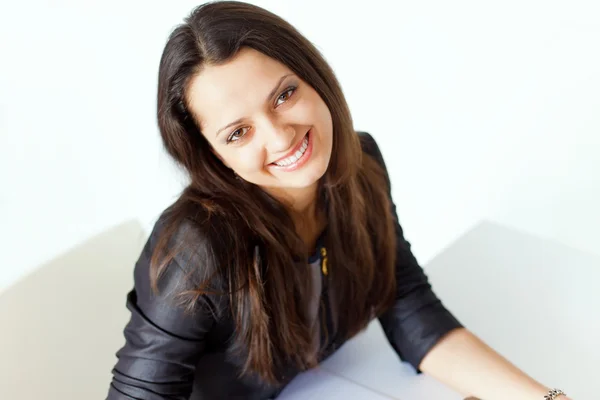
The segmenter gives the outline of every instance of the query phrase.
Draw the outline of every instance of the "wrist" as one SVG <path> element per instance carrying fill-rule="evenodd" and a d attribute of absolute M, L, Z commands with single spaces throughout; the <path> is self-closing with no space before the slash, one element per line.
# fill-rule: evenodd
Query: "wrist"
<path fill-rule="evenodd" d="M 556 389 L 550 389 L 552 390 L 548 390 L 548 391 L 544 397 L 544 399 L 563 400 L 571 400 L 563 391 Z"/>

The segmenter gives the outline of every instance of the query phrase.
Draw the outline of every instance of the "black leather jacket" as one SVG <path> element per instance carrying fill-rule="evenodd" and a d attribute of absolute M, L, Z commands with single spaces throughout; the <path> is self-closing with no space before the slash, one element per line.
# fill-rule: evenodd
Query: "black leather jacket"
<path fill-rule="evenodd" d="M 266 385 L 257 378 L 238 378 L 240 361 L 227 356 L 227 340 L 235 330 L 228 309 L 222 309 L 215 298 L 207 296 L 200 299 L 201 312 L 192 317 L 164 299 L 183 279 L 185 267 L 179 260 L 180 268 L 170 267 L 162 278 L 160 297 L 154 296 L 150 288 L 148 265 L 160 228 L 159 219 L 136 264 L 134 273 L 135 287 L 127 296 L 127 307 L 131 312 L 131 318 L 125 329 L 125 345 L 117 353 L 118 361 L 113 371 L 113 378 L 109 389 L 108 400 L 141 399 L 145 400 L 182 399 L 202 400 L 211 399 L 273 399 L 283 388 Z M 409 243 L 405 240 L 401 226 L 396 222 L 397 248 L 397 302 L 379 320 L 389 341 L 401 359 L 410 363 L 417 369 L 422 359 L 438 340 L 451 330 L 462 326 L 460 322 L 444 307 L 432 290 L 424 273 L 411 252 Z M 385 166 L 381 153 L 374 139 L 367 133 L 359 132 L 364 151 Z M 321 358 L 326 358 L 344 344 L 334 337 L 321 345 L 326 349 Z M 324 309 L 326 324 L 331 324 L 331 310 Z M 393 216 L 398 221 L 394 205 Z M 292 380 L 294 373 L 285 378 Z M 323 296 L 328 296 L 325 288 Z"/>

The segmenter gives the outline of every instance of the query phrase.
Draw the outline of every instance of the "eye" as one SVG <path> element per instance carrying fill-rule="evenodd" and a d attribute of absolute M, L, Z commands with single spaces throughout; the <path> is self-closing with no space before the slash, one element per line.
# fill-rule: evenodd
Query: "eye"
<path fill-rule="evenodd" d="M 246 134 L 249 128 L 245 127 L 244 128 L 240 128 L 232 132 L 227 139 L 228 144 L 229 143 L 238 141 L 243 138 Z"/>
<path fill-rule="evenodd" d="M 276 107 L 285 102 L 292 96 L 296 89 L 296 87 L 292 86 L 290 87 L 289 87 L 283 92 L 278 97 L 275 105 Z"/>

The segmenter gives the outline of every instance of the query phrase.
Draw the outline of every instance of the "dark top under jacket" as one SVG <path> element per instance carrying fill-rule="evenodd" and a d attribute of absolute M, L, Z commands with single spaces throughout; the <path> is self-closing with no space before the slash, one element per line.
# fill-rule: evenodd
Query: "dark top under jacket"
<path fill-rule="evenodd" d="M 114 369 L 107 400 L 123 400 L 127 399 L 158 400 L 266 399 L 275 398 L 283 388 L 270 386 L 255 377 L 238 378 L 238 373 L 242 360 L 232 360 L 227 351 L 228 341 L 235 330 L 230 310 L 220 308 L 213 297 L 206 295 L 199 299 L 200 311 L 191 316 L 165 298 L 185 280 L 185 262 L 177 258 L 161 278 L 159 295 L 154 295 L 150 287 L 149 274 L 149 261 L 159 235 L 160 217 L 135 265 L 133 290 L 127 296 L 127 307 L 131 312 L 131 317 L 124 331 L 126 343 L 117 353 L 118 361 Z M 410 244 L 404 237 L 396 212 L 396 207 L 392 203 L 397 243 L 396 270 L 397 283 L 396 302 L 379 320 L 389 341 L 399 357 L 417 369 L 421 361 L 431 348 L 448 332 L 462 325 L 443 305 L 433 292 L 425 274 L 410 250 Z M 314 308 L 315 321 L 323 321 L 320 338 L 315 338 L 316 345 L 323 349 L 320 360 L 327 358 L 344 343 L 334 335 L 322 333 L 327 329 L 329 333 L 334 329 L 335 311 L 332 307 L 319 307 L 322 299 L 328 305 L 334 293 L 329 293 L 327 280 L 321 271 L 321 240 L 318 240 L 316 253 L 308 260 L 314 276 L 314 300 L 308 306 Z M 381 153 L 372 135 L 358 131 L 364 152 L 375 159 L 386 169 Z M 289 383 L 293 376 L 285 377 Z"/>

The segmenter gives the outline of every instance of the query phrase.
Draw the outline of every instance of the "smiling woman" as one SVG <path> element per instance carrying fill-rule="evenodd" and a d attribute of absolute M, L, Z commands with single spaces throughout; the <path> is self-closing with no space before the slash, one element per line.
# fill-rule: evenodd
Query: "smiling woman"
<path fill-rule="evenodd" d="M 396 291 L 397 258 L 408 268 L 402 273 L 428 290 L 423 272 L 411 258 L 393 214 L 388 179 L 380 152 L 371 136 L 355 132 L 347 105 L 335 75 L 314 46 L 285 21 L 262 8 L 238 2 L 216 2 L 198 6 L 170 36 L 160 62 L 158 92 L 158 125 L 166 150 L 189 174 L 190 184 L 159 219 L 135 268 L 135 286 L 127 300 L 133 317 L 125 329 L 126 345 L 119 351 L 109 398 L 226 399 L 230 398 L 261 399 L 276 395 L 297 373 L 317 365 L 377 316 L 388 315 L 386 324 L 391 324 Z M 406 354 L 416 364 L 434 340 L 460 324 L 431 296 L 420 297 L 411 307 L 420 308 L 432 304 L 426 314 L 439 316 L 422 342 L 408 347 Z M 406 321 L 407 327 L 419 321 L 417 316 Z"/>
<path fill-rule="evenodd" d="M 161 214 L 134 269 L 135 284 L 126 301 L 132 316 L 124 331 L 126 341 L 119 353 L 107 399 L 263 399 L 275 397 L 296 374 L 314 367 L 378 317 L 391 345 L 401 358 L 463 391 L 489 399 L 527 399 L 546 390 L 510 365 L 468 333 L 435 295 L 404 237 L 391 196 L 390 180 L 379 147 L 369 134 L 355 131 L 349 109 L 335 75 L 316 48 L 287 22 L 262 8 L 243 3 L 226 1 L 200 5 L 172 32 L 165 46 L 159 68 L 157 113 L 159 130 L 167 152 L 189 174 L 190 182 L 176 201 Z"/>

